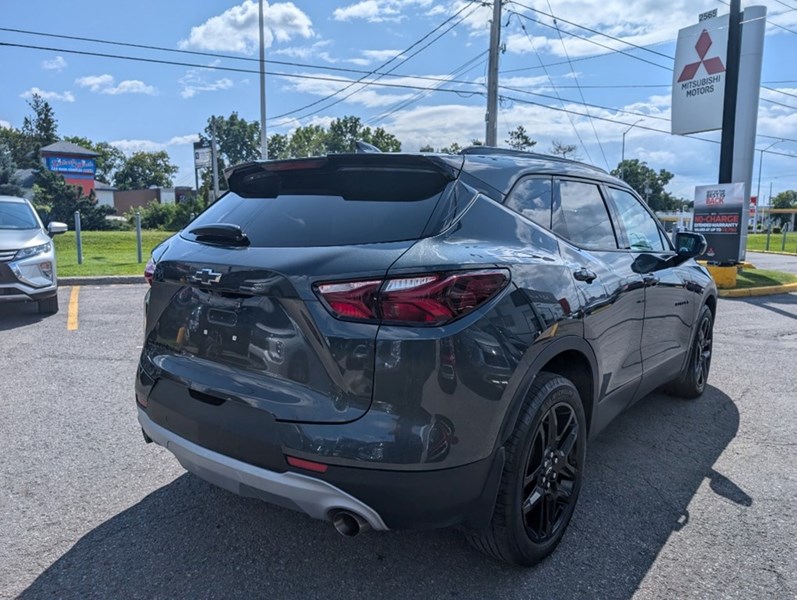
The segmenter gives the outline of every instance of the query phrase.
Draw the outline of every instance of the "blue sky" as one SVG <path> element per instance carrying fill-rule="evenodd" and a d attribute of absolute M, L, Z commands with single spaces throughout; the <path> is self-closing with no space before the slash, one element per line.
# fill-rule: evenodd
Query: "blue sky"
<path fill-rule="evenodd" d="M 139 0 L 135 3 L 76 0 L 68 3 L 49 1 L 7 3 L 0 27 L 218 54 L 226 57 L 181 54 L 0 31 L 0 42 L 46 47 L 50 50 L 0 46 L 0 72 L 4 92 L 0 97 L 0 126 L 20 126 L 28 108 L 24 99 L 37 90 L 54 106 L 61 135 L 79 135 L 115 144 L 125 151 L 166 149 L 181 169 L 176 184 L 192 184 L 191 143 L 213 113 L 227 115 L 234 110 L 247 119 L 259 119 L 257 56 L 257 3 L 250 0 Z M 320 123 L 348 114 L 360 116 L 367 125 L 386 127 L 412 152 L 427 143 L 437 147 L 484 138 L 484 80 L 491 8 L 466 0 L 301 0 L 266 4 L 268 58 L 297 64 L 268 65 L 268 132 L 288 133 L 299 124 Z M 522 124 L 544 153 L 554 139 L 578 145 L 581 158 L 604 168 L 615 167 L 620 158 L 622 133 L 634 122 L 644 119 L 626 135 L 626 156 L 676 173 L 669 190 L 691 199 L 694 186 L 716 181 L 719 145 L 650 131 L 646 127 L 668 132 L 674 44 L 678 29 L 697 22 L 698 13 L 715 8 L 724 13 L 724 3 L 706 0 L 642 0 L 632 3 L 616 0 L 519 0 L 505 4 L 502 34 L 507 49 L 501 57 L 501 106 L 498 137 L 502 144 L 509 130 Z M 769 13 L 762 81 L 770 90 L 762 90 L 756 148 L 762 149 L 781 139 L 763 159 L 762 194 L 797 188 L 797 140 L 797 116 L 797 0 L 765 0 Z M 365 73 L 331 69 L 373 70 L 396 56 L 386 69 L 396 69 L 378 82 L 422 89 L 355 85 L 331 99 L 306 107 L 349 85 Z M 188 63 L 195 66 L 179 66 L 82 55 L 67 51 L 83 51 Z M 637 49 L 600 34 L 604 33 L 645 48 Z M 412 45 L 457 14 L 421 44 Z M 551 18 L 542 13 L 557 16 L 561 39 Z M 758 175 L 757 152 L 753 183 L 754 194 Z M 717 132 L 700 136 L 719 140 Z"/>

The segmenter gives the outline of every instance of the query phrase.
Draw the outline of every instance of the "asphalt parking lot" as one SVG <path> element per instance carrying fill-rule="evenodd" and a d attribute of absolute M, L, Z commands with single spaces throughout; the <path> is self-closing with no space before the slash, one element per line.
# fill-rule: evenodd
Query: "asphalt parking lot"
<path fill-rule="evenodd" d="M 60 289 L 61 313 L 42 319 L 31 305 L 0 305 L 0 474 L 0 597 L 45 598 L 411 598 L 797 598 L 797 362 L 797 294 L 719 301 L 714 360 L 707 393 L 698 401 L 679 401 L 654 393 L 621 417 L 589 447 L 585 483 L 572 524 L 557 552 L 536 569 L 522 570 L 496 563 L 471 550 L 456 530 L 371 534 L 344 540 L 329 525 L 289 511 L 232 495 L 185 473 L 168 451 L 144 443 L 136 421 L 132 384 L 141 339 L 143 284 Z M 70 321 L 68 306 L 74 294 L 77 310 Z"/>

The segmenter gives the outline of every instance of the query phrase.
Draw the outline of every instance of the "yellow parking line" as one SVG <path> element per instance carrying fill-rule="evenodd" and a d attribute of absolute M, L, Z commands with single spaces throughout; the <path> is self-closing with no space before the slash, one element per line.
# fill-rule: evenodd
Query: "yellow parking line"
<path fill-rule="evenodd" d="M 67 330 L 73 331 L 78 329 L 78 301 L 80 286 L 73 286 L 71 292 L 68 310 Z"/>

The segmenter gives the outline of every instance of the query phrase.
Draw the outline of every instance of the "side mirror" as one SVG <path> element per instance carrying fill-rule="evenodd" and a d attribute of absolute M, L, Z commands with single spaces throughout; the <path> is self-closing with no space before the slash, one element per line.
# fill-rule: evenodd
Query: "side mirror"
<path fill-rule="evenodd" d="M 57 222 L 50 222 L 47 226 L 48 233 L 51 238 L 58 234 L 62 234 L 66 232 L 68 228 L 65 223 Z"/>
<path fill-rule="evenodd" d="M 676 233 L 675 242 L 676 250 L 680 261 L 684 261 L 701 255 L 705 253 L 707 248 L 707 243 L 703 235 L 698 233 L 684 231 Z"/>

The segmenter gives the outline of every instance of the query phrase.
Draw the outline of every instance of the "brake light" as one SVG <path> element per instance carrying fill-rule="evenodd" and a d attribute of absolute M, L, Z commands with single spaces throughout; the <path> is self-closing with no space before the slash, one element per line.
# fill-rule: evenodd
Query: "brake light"
<path fill-rule="evenodd" d="M 483 304 L 505 287 L 509 280 L 508 272 L 504 270 L 484 270 L 391 278 L 384 280 L 377 280 L 327 283 L 318 285 L 316 290 L 334 317 L 349 320 L 380 321 L 397 324 L 440 325 L 461 317 Z"/>
<path fill-rule="evenodd" d="M 154 273 L 155 267 L 155 263 L 152 257 L 150 257 L 145 267 L 144 273 L 144 277 L 148 284 L 152 284 Z"/>

